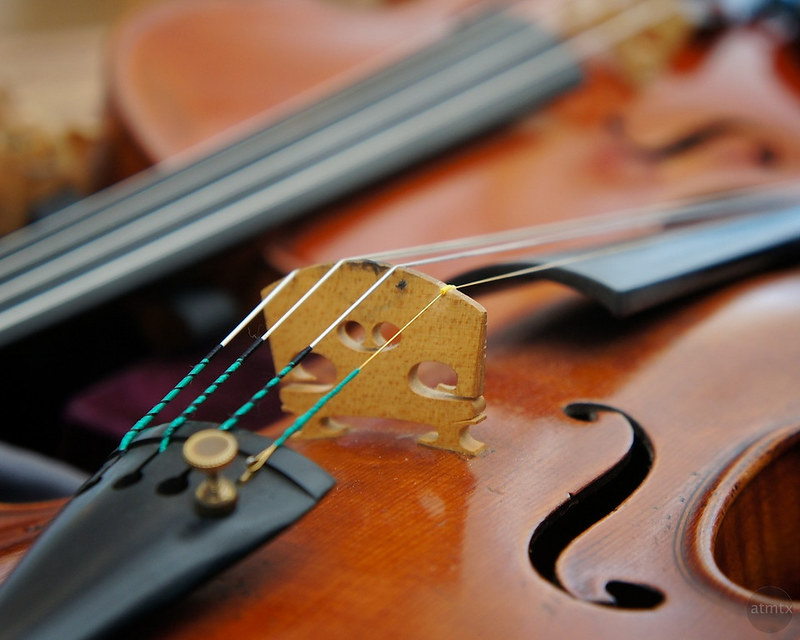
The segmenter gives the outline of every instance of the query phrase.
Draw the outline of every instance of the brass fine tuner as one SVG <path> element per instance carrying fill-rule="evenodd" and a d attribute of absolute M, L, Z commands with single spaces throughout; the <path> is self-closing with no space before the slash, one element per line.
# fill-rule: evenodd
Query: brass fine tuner
<path fill-rule="evenodd" d="M 234 460 L 238 452 L 238 442 L 231 433 L 214 429 L 207 429 L 198 432 L 189 437 L 183 445 L 183 457 L 190 466 L 207 474 L 207 478 L 199 485 L 195 493 L 196 505 L 201 514 L 211 516 L 220 516 L 228 514 L 234 509 L 237 499 L 237 491 L 233 482 L 218 473 Z"/>

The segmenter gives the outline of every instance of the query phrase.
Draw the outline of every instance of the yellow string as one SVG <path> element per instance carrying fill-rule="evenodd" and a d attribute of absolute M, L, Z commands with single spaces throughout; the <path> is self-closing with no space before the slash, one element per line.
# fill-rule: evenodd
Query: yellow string
<path fill-rule="evenodd" d="M 250 480 L 255 473 L 264 466 L 273 453 L 292 435 L 297 432 L 329 401 L 335 396 L 373 360 L 398 338 L 405 330 L 415 322 L 434 304 L 451 290 L 458 288 L 454 285 L 443 285 L 436 296 L 397 331 L 390 339 L 385 342 L 358 367 L 354 369 L 338 384 L 329 392 L 322 397 L 307 411 L 296 419 L 293 424 L 284 431 L 282 435 L 266 448 L 260 452 L 248 458 L 247 467 L 239 479 L 239 483 L 243 484 Z"/>

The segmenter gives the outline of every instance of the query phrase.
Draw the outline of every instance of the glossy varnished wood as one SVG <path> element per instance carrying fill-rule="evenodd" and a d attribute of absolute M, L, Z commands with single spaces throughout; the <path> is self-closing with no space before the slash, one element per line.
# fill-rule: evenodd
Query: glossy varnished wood
<path fill-rule="evenodd" d="M 797 600 L 800 593 L 800 559 L 792 548 L 800 522 L 800 510 L 793 487 L 799 486 L 800 426 L 796 421 L 791 421 L 787 426 L 768 432 L 754 441 L 722 477 L 716 491 L 717 496 L 705 516 L 710 525 L 704 532 L 705 539 L 700 541 L 699 548 L 713 550 L 713 558 L 704 553 L 702 560 L 710 568 L 709 573 L 716 575 L 717 571 L 747 591 L 756 591 L 767 585 L 778 585 L 793 600 Z"/>
<path fill-rule="evenodd" d="M 389 8 L 360 8 L 308 0 L 245 1 L 234 5 L 213 0 L 197 3 L 171 2 L 134 16 L 121 25 L 110 53 L 109 92 L 113 108 L 121 122 L 151 161 L 160 161 L 185 151 L 192 155 L 228 140 L 232 128 L 241 128 L 241 132 L 307 104 L 436 39 L 452 25 L 451 15 L 468 0 L 445 0 L 434 2 L 403 2 Z"/>
<path fill-rule="evenodd" d="M 749 590 L 736 585 L 718 571 L 708 579 L 708 532 L 718 527 L 724 507 L 709 524 L 703 517 L 724 472 L 756 440 L 800 420 L 800 398 L 789 391 L 796 385 L 800 322 L 800 274 L 793 271 L 765 276 L 631 321 L 613 320 L 589 303 L 553 287 L 483 300 L 493 318 L 487 372 L 488 419 L 473 431 L 491 447 L 474 460 L 420 447 L 413 442 L 424 426 L 369 422 L 338 439 L 291 444 L 332 472 L 339 484 L 314 512 L 271 544 L 133 633 L 167 638 L 279 637 L 310 638 L 324 629 L 326 637 L 610 637 L 675 637 L 705 630 L 721 637 L 762 637 L 745 617 Z M 621 507 L 568 546 L 557 568 L 566 593 L 537 576 L 528 558 L 528 543 L 537 525 L 568 497 L 614 464 L 630 447 L 630 430 L 623 417 L 604 413 L 595 424 L 565 418 L 562 408 L 577 399 L 599 401 L 622 410 L 640 423 L 653 440 L 656 460 L 646 481 Z M 667 598 L 654 610 L 625 611 L 588 602 L 607 599 L 602 586 L 609 580 L 625 580 L 657 587 Z M 795 637 L 798 620 L 777 637 Z"/>
<path fill-rule="evenodd" d="M 17 563 L 33 540 L 37 537 L 39 533 L 52 519 L 64 503 L 63 499 L 44 502 L 16 504 L 0 503 L 0 580 L 4 579 Z"/>
<path fill-rule="evenodd" d="M 629 320 L 612 319 L 591 303 L 556 286 L 538 285 L 482 298 L 491 319 L 487 369 L 487 420 L 474 428 L 476 437 L 490 444 L 487 453 L 472 459 L 419 446 L 414 440 L 428 429 L 422 425 L 367 420 L 336 440 L 294 441 L 292 445 L 334 474 L 339 484 L 310 515 L 270 544 L 180 602 L 140 623 L 130 637 L 207 638 L 315 637 L 323 629 L 327 637 L 457 637 L 648 636 L 669 638 L 708 629 L 725 637 L 762 637 L 745 616 L 754 583 L 738 585 L 721 571 L 713 557 L 717 533 L 748 469 L 755 486 L 764 458 L 753 472 L 754 445 L 764 440 L 767 452 L 790 451 L 800 418 L 800 399 L 795 392 L 800 344 L 800 272 L 789 270 L 766 275 Z M 566 547 L 557 567 L 563 591 L 536 574 L 527 555 L 531 534 L 552 511 L 626 455 L 632 435 L 626 420 L 612 412 L 592 424 L 566 418 L 562 408 L 578 400 L 600 402 L 628 414 L 650 435 L 655 453 L 652 471 L 627 502 Z M 666 600 L 654 610 L 624 611 L 590 602 L 608 599 L 602 588 L 611 579 L 655 586 Z M 2 511 L 14 539 L 3 566 L 6 571 L 57 504 L 46 504 L 19 518 L 10 507 Z M 745 548 L 760 545 L 759 519 L 738 513 L 748 524 L 737 540 Z M 777 514 L 776 528 L 791 526 L 792 510 Z M 790 460 L 781 475 L 791 480 L 796 471 Z M 779 637 L 796 637 L 796 620 Z M 797 485 L 781 485 L 791 503 Z M 283 425 L 272 425 L 265 432 L 275 435 Z M 779 547 L 779 554 L 793 554 L 793 548 Z M 770 487 L 774 474 L 760 484 Z"/>
<path fill-rule="evenodd" d="M 797 364 L 800 358 L 800 273 L 792 268 L 767 274 L 627 320 L 614 319 L 575 294 L 552 285 L 535 285 L 479 299 L 490 315 L 485 394 L 487 419 L 471 429 L 488 450 L 472 459 L 416 445 L 428 426 L 363 419 L 344 437 L 290 444 L 334 474 L 339 484 L 308 517 L 220 577 L 130 631 L 130 637 L 177 638 L 379 638 L 686 637 L 762 638 L 745 614 L 756 583 L 784 576 L 735 559 L 740 550 L 759 543 L 758 495 L 744 490 L 786 482 L 789 502 L 797 503 L 796 458 L 776 454 L 800 423 Z M 670 73 L 635 97 L 612 82 L 540 118 L 490 136 L 475 147 L 367 193 L 326 220 L 272 245 L 266 251 L 282 268 L 447 236 L 526 224 L 655 201 L 672 196 L 796 175 L 800 157 L 796 97 L 776 80 L 769 61 L 772 43 L 764 33 L 745 32 L 725 41 L 691 71 Z M 566 546 L 555 567 L 560 587 L 535 572 L 528 554 L 532 535 L 554 511 L 615 465 L 631 449 L 631 428 L 623 413 L 640 425 L 653 443 L 654 459 L 649 474 L 626 502 Z M 674 160 L 644 160 L 629 141 L 600 126 L 610 111 L 590 104 L 593 94 L 608 98 L 637 141 L 653 145 L 708 120 L 723 117 L 747 121 L 746 131 Z M 653 609 L 623 610 L 606 605 L 608 581 L 625 581 L 658 589 L 665 600 Z M 177 133 L 142 134 L 139 141 L 154 157 L 183 150 L 209 135 L 188 116 Z M 563 408 L 577 401 L 594 401 L 610 407 L 590 423 L 568 418 Z M 777 508 L 775 529 L 795 531 L 796 510 Z M 776 637 L 798 636 L 797 609 L 792 624 Z M 781 534 L 770 544 L 780 553 L 791 536 Z M 134 123 L 144 106 L 121 108 Z M 265 426 L 265 433 L 276 436 L 285 424 Z M 758 478 L 776 459 L 778 473 Z M 281 77 L 296 80 L 280 60 Z M 755 456 L 760 442 L 771 456 Z M 226 124 L 252 115 L 245 109 Z M 181 112 L 166 103 L 167 115 Z"/>
<path fill-rule="evenodd" d="M 795 178 L 800 166 L 798 100 L 774 65 L 775 45 L 765 32 L 741 30 L 726 36 L 703 56 L 694 50 L 691 68 L 666 70 L 640 91 L 632 92 L 607 73 L 593 73 L 584 87 L 565 96 L 549 108 L 442 159 L 433 166 L 406 175 L 326 213 L 268 247 L 268 258 L 285 269 L 362 253 L 365 246 L 377 251 L 459 236 L 470 235 L 635 207 L 645 207 L 699 194 Z M 730 125 L 729 132 L 675 156 L 648 155 L 648 150 L 659 148 L 713 123 Z M 457 272 L 460 266 L 433 266 L 430 270 L 442 279 Z M 414 224 L 405 223 L 412 211 Z"/>

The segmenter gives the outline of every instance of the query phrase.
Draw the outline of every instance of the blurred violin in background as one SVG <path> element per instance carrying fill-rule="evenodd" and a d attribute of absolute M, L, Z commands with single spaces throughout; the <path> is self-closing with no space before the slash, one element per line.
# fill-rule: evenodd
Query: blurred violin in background
<path fill-rule="evenodd" d="M 796 636 L 798 485 L 798 281 L 792 183 L 800 164 L 794 5 L 773 2 L 736 13 L 722 5 L 643 2 L 486 5 L 424 0 L 358 9 L 310 1 L 159 3 L 119 24 L 110 48 L 109 109 L 115 123 L 113 174 L 156 165 L 0 241 L 0 339 L 14 375 L 4 392 L 4 440 L 65 457 L 89 469 L 102 466 L 8 583 L 4 611 L 18 611 L 30 585 L 60 581 L 46 557 L 66 558 L 50 624 L 79 638 L 137 620 L 134 636 L 231 637 L 379 634 L 389 637 L 676 634 Z M 246 426 L 273 439 L 314 400 L 331 403 L 322 421 L 273 457 L 281 475 L 306 491 L 306 504 L 286 493 L 286 522 L 250 500 L 282 492 L 266 466 L 250 472 L 263 487 L 240 482 L 240 503 L 217 521 L 195 512 L 189 487 L 202 483 L 202 464 L 173 452 L 186 438 L 146 435 L 103 464 L 103 456 L 168 390 L 259 298 L 259 288 L 291 272 L 285 283 L 318 278 L 338 260 L 467 237 L 522 237 L 534 225 L 591 225 L 617 211 L 662 209 L 661 242 L 647 251 L 589 249 L 596 267 L 610 265 L 615 275 L 580 274 L 563 255 L 515 258 L 514 269 L 538 274 L 542 263 L 596 302 L 556 284 L 525 284 L 475 295 L 489 317 L 485 366 L 476 305 L 442 290 L 449 312 L 418 331 L 392 337 L 409 319 L 396 303 L 347 309 L 363 288 L 383 273 L 408 298 L 437 285 L 515 271 L 487 253 L 420 268 L 428 276 L 348 263 L 345 277 L 313 307 L 332 328 L 315 359 L 286 374 L 282 389 L 248 415 Z M 271 352 L 253 360 L 191 418 L 220 423 L 305 347 L 308 319 L 273 338 Z M 7 574 L 62 501 L 3 506 Z M 752 215 L 739 230 L 703 238 L 683 233 L 683 223 L 701 209 L 721 218 L 737 207 Z M 377 351 L 410 358 L 363 375 L 346 401 L 347 354 Z M 415 407 L 448 401 L 473 411 L 447 447 L 444 427 L 421 448 L 439 413 Z M 81 575 L 86 559 L 63 555 L 84 537 L 82 508 L 97 513 L 95 569 Z M 249 556 L 166 610 L 152 613 L 153 600 L 171 599 L 226 565 L 205 556 Z M 308 515 L 265 546 L 233 539 L 245 528 L 273 535 L 320 501 Z M 240 431 L 238 465 L 248 468 L 259 447 L 254 435 Z M 191 546 L 177 533 L 197 519 L 211 542 Z M 48 637 L 33 608 L 17 621 L 30 637 Z M 188 386 L 200 393 L 225 367 L 217 364 Z M 781 227 L 767 242 L 756 241 L 777 208 Z M 619 271 L 641 277 L 640 291 L 623 292 Z M 129 585 L 109 569 L 124 559 L 136 576 Z M 191 398 L 172 404 L 157 420 L 169 424 Z M 461 365 L 447 364 L 451 349 L 471 354 Z M 464 347 L 472 320 L 478 348 Z M 738 283 L 696 292 L 747 273 Z M 613 319 L 596 300 L 628 316 Z M 170 464 L 169 483 L 154 468 Z M 454 316 L 462 330 L 444 330 Z"/>

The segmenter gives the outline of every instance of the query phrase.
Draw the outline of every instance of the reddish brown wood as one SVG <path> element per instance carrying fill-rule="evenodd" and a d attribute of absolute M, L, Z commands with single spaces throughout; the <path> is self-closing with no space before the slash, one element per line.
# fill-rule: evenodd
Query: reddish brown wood
<path fill-rule="evenodd" d="M 63 505 L 63 499 L 45 502 L 21 504 L 14 504 L 0 503 L 0 580 L 4 580 L 16 564 L 26 549 Z"/>
<path fill-rule="evenodd" d="M 800 433 L 797 422 L 793 423 L 784 428 L 770 431 L 751 445 L 723 476 L 716 493 L 719 497 L 710 504 L 705 519 L 710 523 L 704 540 L 700 541 L 699 548 L 713 550 L 713 559 L 705 553 L 702 560 L 709 568 L 709 573 L 714 574 L 713 564 L 718 565 L 718 571 L 746 590 L 754 591 L 765 585 L 779 585 L 794 600 L 800 599 L 800 556 L 789 551 L 800 527 L 800 504 L 796 499 L 796 493 L 788 488 L 800 486 L 800 445 Z"/>
<path fill-rule="evenodd" d="M 471 460 L 414 444 L 427 426 L 365 420 L 341 439 L 292 443 L 338 478 L 336 489 L 298 525 L 168 610 L 142 621 L 130 637 L 177 638 L 352 638 L 710 637 L 762 638 L 746 616 L 750 595 L 761 580 L 782 581 L 789 573 L 763 568 L 777 554 L 795 554 L 796 510 L 779 506 L 797 503 L 797 459 L 790 445 L 800 423 L 800 271 L 789 269 L 764 275 L 624 321 L 613 319 L 577 295 L 555 286 L 539 285 L 480 298 L 490 315 L 486 384 L 487 420 L 473 428 L 475 437 L 489 445 L 486 453 Z M 763 182 L 798 173 L 800 126 L 795 96 L 779 83 L 771 66 L 772 40 L 754 30 L 728 37 L 690 70 L 671 73 L 634 95 L 599 77 L 581 94 L 530 120 L 375 189 L 269 247 L 269 256 L 285 267 L 376 249 L 608 210 L 711 189 Z M 276 91 L 255 99 L 272 106 L 395 39 L 388 32 L 414 35 L 422 19 L 434 22 L 450 10 L 448 3 L 405 4 L 388 14 L 318 9 L 298 0 L 246 4 L 245 33 L 228 39 L 292 45 L 315 26 L 324 65 L 303 76 L 304 59 L 269 50 L 255 78 L 226 73 L 243 54 L 215 58 L 221 75 L 255 93 Z M 113 69 L 131 72 L 130 88 L 115 87 L 118 110 L 133 128 L 161 111 L 163 127 L 138 133 L 142 146 L 157 158 L 182 151 L 259 109 L 243 97 L 231 100 L 233 86 L 213 84 L 195 114 L 184 104 L 197 88 L 172 96 L 188 80 L 183 64 L 208 46 L 205 39 L 158 53 L 158 45 L 174 40 L 178 7 L 152 13 L 124 31 Z M 609 412 L 590 425 L 564 416 L 564 405 L 590 399 L 619 409 L 641 424 L 653 441 L 656 462 L 643 484 L 623 505 L 568 545 L 556 568 L 564 590 L 546 581 L 531 568 L 527 547 L 537 526 L 562 503 L 616 463 L 630 447 L 630 428 L 621 416 Z M 601 124 L 608 114 L 622 115 L 631 138 L 656 145 L 712 118 L 745 120 L 744 133 L 720 138 L 699 149 L 659 162 L 644 159 Z M 607 580 L 625 580 L 657 587 L 667 596 L 662 606 L 647 611 L 624 611 L 590 602 L 603 599 Z M 212 24 L 226 34 L 228 4 L 206 3 L 182 32 L 187 35 Z M 761 492 L 778 482 L 786 496 L 770 514 L 765 535 Z M 741 550 L 757 547 L 770 535 L 768 550 L 740 563 Z M 796 607 L 793 622 L 774 638 L 797 637 L 800 623 Z M 154 29 L 141 46 L 132 38 L 148 21 Z M 137 71 L 150 55 L 156 56 L 155 70 Z M 775 153 L 774 162 L 764 163 L 763 145 Z M 206 64 L 195 75 L 216 75 Z M 267 425 L 266 433 L 277 434 L 282 425 Z M 796 583 L 778 586 L 796 594 Z M 342 30 L 344 45 L 333 39 Z"/>
<path fill-rule="evenodd" d="M 311 221 L 267 250 L 269 259 L 285 268 L 363 253 L 365 247 L 376 250 L 407 246 L 420 242 L 476 234 L 600 212 L 661 203 L 685 196 L 783 179 L 792 179 L 800 166 L 798 100 L 777 75 L 771 61 L 773 44 L 764 32 L 746 31 L 728 35 L 689 72 L 669 71 L 635 95 L 621 93 L 609 77 L 596 77 L 587 87 L 567 96 L 543 114 L 535 114 L 519 125 L 495 134 L 421 171 L 415 171 Z M 658 147 L 708 123 L 721 121 L 737 122 L 739 131 L 716 139 L 692 151 L 660 161 L 644 158 L 630 141 L 647 148 Z M 618 117 L 622 122 L 628 137 L 614 133 L 608 122 Z M 434 271 L 442 279 L 461 267 L 449 266 Z M 760 154 L 764 148 L 774 153 L 774 162 L 762 162 Z"/>
<path fill-rule="evenodd" d="M 721 477 L 752 441 L 800 420 L 800 400 L 795 393 L 800 323 L 800 272 L 769 275 L 635 320 L 617 322 L 573 294 L 556 289 L 518 291 L 482 299 L 493 319 L 487 373 L 487 420 L 472 431 L 489 445 L 489 453 L 471 460 L 417 446 L 412 438 L 425 432 L 425 426 L 368 422 L 339 440 L 299 441 L 292 445 L 331 471 L 340 483 L 306 519 L 249 558 L 132 633 L 157 638 L 314 637 L 322 631 L 328 637 L 620 637 L 672 638 L 697 634 L 735 638 L 763 637 L 745 618 L 751 587 L 741 587 L 722 574 L 711 559 L 709 527 L 718 527 L 724 508 L 706 525 L 706 510 L 726 496 L 715 496 Z M 640 422 L 654 440 L 656 463 L 642 487 L 616 511 L 570 545 L 559 563 L 559 575 L 571 594 L 556 589 L 533 572 L 527 557 L 528 542 L 538 523 L 569 496 L 615 463 L 629 447 L 630 432 L 623 420 L 610 414 L 591 426 L 563 417 L 562 406 L 578 399 L 592 399 L 618 407 Z M 666 593 L 666 602 L 653 611 L 626 612 L 584 601 L 603 597 L 602 586 L 611 578 L 653 585 Z M 797 620 L 781 637 L 795 637 Z M 743 541 L 747 547 L 760 544 L 756 535 Z M 781 486 L 795 500 L 796 485 Z"/>
<path fill-rule="evenodd" d="M 285 270 L 360 253 L 485 232 L 668 200 L 678 197 L 794 177 L 800 164 L 800 122 L 797 117 L 796 71 L 786 65 L 784 52 L 768 31 L 740 30 L 725 37 L 710 50 L 686 50 L 679 65 L 636 93 L 606 70 L 595 70 L 586 86 L 545 111 L 472 145 L 309 220 L 305 227 L 267 248 L 269 262 Z M 120 28 L 110 64 L 111 103 L 123 126 L 153 161 L 184 162 L 347 83 L 434 39 L 450 28 L 466 0 L 416 0 L 381 8 L 361 9 L 309 0 L 255 0 L 235 4 L 206 0 L 200 3 L 168 3 Z M 719 121 L 734 121 L 737 130 L 695 150 L 660 162 L 644 158 L 629 141 L 648 147 L 663 145 L 705 124 Z M 608 121 L 621 117 L 627 137 L 612 132 Z M 444 277 L 449 271 L 432 269 L 435 276 Z M 765 148 L 773 160 L 763 162 Z"/>
<path fill-rule="evenodd" d="M 110 59 L 110 97 L 122 122 L 154 162 L 182 152 L 200 153 L 210 145 L 228 140 L 232 129 L 246 129 L 305 103 L 438 37 L 450 22 L 448 16 L 466 0 L 444 0 L 402 3 L 381 9 L 354 8 L 311 0 L 246 0 L 233 5 L 215 0 L 202 0 L 198 3 L 166 2 L 124 24 L 118 32 Z"/>

